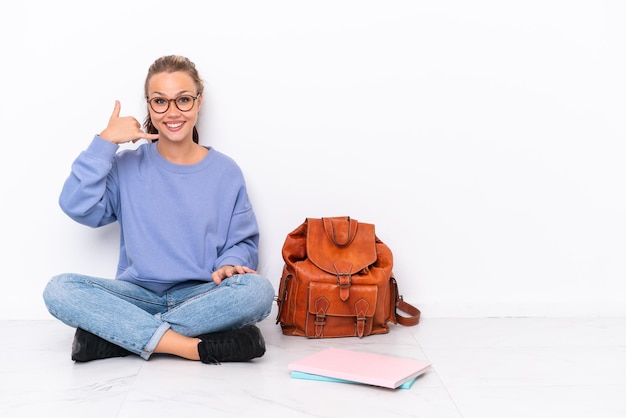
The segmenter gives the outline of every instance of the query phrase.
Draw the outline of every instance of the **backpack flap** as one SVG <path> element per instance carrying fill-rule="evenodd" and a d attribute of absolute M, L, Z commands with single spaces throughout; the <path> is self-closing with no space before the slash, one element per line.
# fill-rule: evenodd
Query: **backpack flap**
<path fill-rule="evenodd" d="M 332 217 L 334 218 L 308 219 L 307 246 L 307 253 L 310 261 L 320 269 L 339 278 L 343 276 L 349 277 L 375 263 L 377 259 L 375 230 L 373 224 L 360 223 L 348 217 Z M 341 285 L 350 285 L 345 282 Z"/>

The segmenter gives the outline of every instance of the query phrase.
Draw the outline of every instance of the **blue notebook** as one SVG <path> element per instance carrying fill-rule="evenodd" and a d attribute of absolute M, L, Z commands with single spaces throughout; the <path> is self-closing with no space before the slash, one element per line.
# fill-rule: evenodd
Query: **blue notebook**
<path fill-rule="evenodd" d="M 312 380 L 317 380 L 322 381 L 342 383 L 355 384 L 362 384 L 364 383 L 341 379 L 324 376 L 301 372 L 295 371 L 291 371 L 291 377 L 294 378 Z M 409 389 L 417 379 L 420 376 L 418 376 L 410 380 L 397 387 L 397 389 Z"/>

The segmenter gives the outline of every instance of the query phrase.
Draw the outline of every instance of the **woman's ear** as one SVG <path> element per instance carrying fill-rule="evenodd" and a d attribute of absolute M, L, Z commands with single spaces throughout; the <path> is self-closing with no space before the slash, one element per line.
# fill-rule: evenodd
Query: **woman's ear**
<path fill-rule="evenodd" d="M 203 103 L 203 94 L 200 94 L 198 98 L 196 99 L 197 105 L 198 112 L 201 108 Z"/>

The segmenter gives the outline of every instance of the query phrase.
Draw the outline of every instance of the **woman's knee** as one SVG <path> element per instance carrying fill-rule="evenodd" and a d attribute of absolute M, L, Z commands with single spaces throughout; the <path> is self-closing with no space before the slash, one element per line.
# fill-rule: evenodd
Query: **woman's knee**
<path fill-rule="evenodd" d="M 56 304 L 61 303 L 72 297 L 74 292 L 81 283 L 84 282 L 84 276 L 71 273 L 64 273 L 52 277 L 46 285 L 43 292 L 43 298 L 49 309 Z"/>
<path fill-rule="evenodd" d="M 261 275 L 256 274 L 251 276 L 249 284 L 254 290 L 255 297 L 261 301 L 271 305 L 274 299 L 275 291 L 271 282 L 265 277 Z"/>
<path fill-rule="evenodd" d="M 63 293 L 61 289 L 62 289 L 67 279 L 67 274 L 61 274 L 52 277 L 48 282 L 45 287 L 43 293 L 44 300 L 49 301 L 59 296 L 58 295 Z"/>
<path fill-rule="evenodd" d="M 67 281 L 67 274 L 60 274 L 52 277 L 46 285 L 43 291 L 43 297 L 44 303 L 49 312 L 55 316 L 61 309 L 67 297 L 67 292 L 65 288 L 65 285 Z"/>
<path fill-rule="evenodd" d="M 241 295 L 247 302 L 246 302 L 250 307 L 255 306 L 255 311 L 266 311 L 271 309 L 275 294 L 273 286 L 269 280 L 263 276 L 258 274 L 246 274 L 237 276 L 237 279 L 230 284 L 243 286 Z"/>
<path fill-rule="evenodd" d="M 271 311 L 275 296 L 275 292 L 274 288 L 272 284 L 268 279 L 263 276 L 258 275 L 255 279 L 254 285 L 255 289 L 255 294 L 254 298 L 257 302 L 259 310 L 262 314 L 265 318 Z"/>

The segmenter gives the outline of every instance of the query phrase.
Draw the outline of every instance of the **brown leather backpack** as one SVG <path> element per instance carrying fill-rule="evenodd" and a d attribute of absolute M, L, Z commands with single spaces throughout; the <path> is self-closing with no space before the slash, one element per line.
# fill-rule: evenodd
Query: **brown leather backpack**
<path fill-rule="evenodd" d="M 342 217 L 308 218 L 297 228 L 287 235 L 282 250 L 284 264 L 277 300 L 278 310 L 277 321 L 281 326 L 283 334 L 313 338 L 323 338 L 356 336 L 360 337 L 389 332 L 389 323 L 411 326 L 419 323 L 421 311 L 405 301 L 398 293 L 398 287 L 392 271 L 393 263 L 392 251 L 375 235 L 375 225 L 361 222 L 346 216 Z M 409 316 L 400 315 L 398 311 L 403 312 Z"/>

